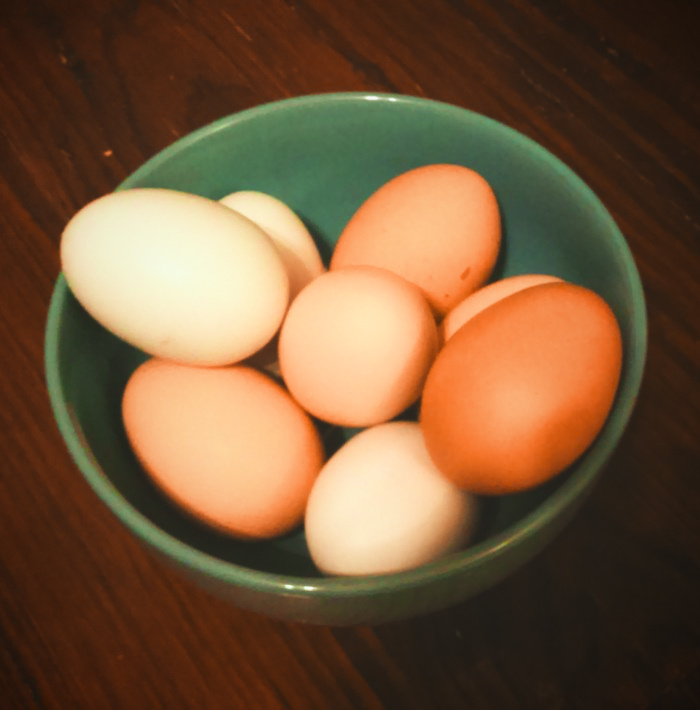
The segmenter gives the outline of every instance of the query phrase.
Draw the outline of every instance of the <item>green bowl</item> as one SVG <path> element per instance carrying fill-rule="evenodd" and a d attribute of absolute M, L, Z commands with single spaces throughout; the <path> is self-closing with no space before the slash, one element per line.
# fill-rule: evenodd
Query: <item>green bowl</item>
<path fill-rule="evenodd" d="M 524 273 L 550 273 L 597 291 L 612 307 L 622 328 L 625 356 L 618 395 L 604 430 L 584 456 L 568 470 L 545 485 L 525 493 L 484 501 L 478 538 L 469 549 L 411 571 L 381 576 L 326 579 L 314 570 L 301 531 L 273 541 L 246 543 L 226 538 L 181 514 L 155 490 L 133 457 L 120 418 L 120 399 L 129 375 L 145 356 L 108 333 L 81 308 L 59 275 L 50 306 L 46 330 L 45 359 L 48 390 L 58 427 L 79 470 L 106 507 L 155 553 L 208 588 L 242 608 L 283 619 L 330 625 L 373 624 L 420 615 L 459 603 L 502 580 L 544 548 L 569 521 L 593 487 L 624 431 L 640 388 L 646 352 L 646 315 L 640 278 L 623 235 L 596 196 L 570 169 L 532 140 L 493 120 L 451 105 L 401 95 L 345 93 L 301 97 L 268 104 L 226 117 L 181 139 L 148 161 L 118 188 L 163 187 L 186 191 L 217 199 L 235 190 L 250 189 L 271 193 L 292 207 L 306 222 L 327 260 L 343 226 L 365 198 L 392 176 L 422 164 L 445 162 L 462 164 L 478 171 L 493 185 L 501 207 L 504 229 L 503 247 L 494 278 Z M 349 433 L 328 431 L 329 447 L 337 446 Z"/>

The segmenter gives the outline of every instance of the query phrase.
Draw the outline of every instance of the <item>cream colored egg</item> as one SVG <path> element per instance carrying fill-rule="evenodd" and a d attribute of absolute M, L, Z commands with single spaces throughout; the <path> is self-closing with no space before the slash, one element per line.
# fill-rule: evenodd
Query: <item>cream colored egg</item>
<path fill-rule="evenodd" d="M 471 494 L 461 490 L 439 473 L 428 455 L 419 425 L 414 422 L 391 422 L 363 430 L 339 449 L 324 466 L 314 484 L 307 503 L 305 518 L 306 539 L 313 561 L 324 573 L 336 575 L 362 575 L 390 573 L 414 568 L 457 550 L 467 542 L 474 528 L 476 504 Z"/>
<path fill-rule="evenodd" d="M 88 204 L 73 217 L 64 230 L 61 241 L 61 266 L 71 291 L 90 314 L 105 327 L 124 340 L 149 354 L 193 365 L 222 365 L 242 360 L 263 347 L 278 330 L 289 301 L 289 278 L 272 240 L 253 222 L 213 200 L 191 194 L 156 188 L 140 188 L 111 193 Z"/>
<path fill-rule="evenodd" d="M 221 203 L 250 219 L 263 229 L 272 239 L 278 249 L 289 275 L 290 285 L 290 299 L 294 298 L 298 292 L 312 280 L 324 272 L 325 268 L 315 243 L 304 223 L 296 213 L 282 201 L 268 194 L 256 191 L 238 191 L 221 199 Z"/>

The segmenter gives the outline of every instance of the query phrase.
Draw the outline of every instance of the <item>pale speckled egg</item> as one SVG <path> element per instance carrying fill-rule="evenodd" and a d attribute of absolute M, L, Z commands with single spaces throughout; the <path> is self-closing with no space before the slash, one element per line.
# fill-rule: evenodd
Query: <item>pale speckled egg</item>
<path fill-rule="evenodd" d="M 341 270 L 330 271 L 310 283 L 291 304 L 279 335 L 279 359 L 282 376 L 289 391 L 302 406 L 313 415 L 330 423 L 352 427 L 370 426 L 393 418 L 418 399 L 425 377 L 437 351 L 438 343 L 437 327 L 427 302 L 418 288 L 391 272 L 374 267 L 349 267 Z"/>
<path fill-rule="evenodd" d="M 486 180 L 474 170 L 459 165 L 435 164 L 415 168 L 399 175 L 383 185 L 360 206 L 342 231 L 331 260 L 331 270 L 351 265 L 373 265 L 391 270 L 420 287 L 436 313 L 442 316 L 464 298 L 485 283 L 493 270 L 499 251 L 501 232 L 500 214 L 495 194 Z"/>
<path fill-rule="evenodd" d="M 437 467 L 456 485 L 480 494 L 506 494 L 537 486 L 570 466 L 592 443 L 604 425 L 615 396 L 622 364 L 622 339 L 614 313 L 602 298 L 585 287 L 562 282 L 543 284 L 520 291 L 490 306 L 463 325 L 442 348 L 427 378 L 421 402 L 420 420 L 429 452 Z"/>
<path fill-rule="evenodd" d="M 271 239 L 253 222 L 213 200 L 187 193 L 157 188 L 140 188 L 113 192 L 86 205 L 67 223 L 61 238 L 61 266 L 70 289 L 87 311 L 109 331 L 149 354 L 190 364 L 213 366 L 240 361 L 263 347 L 276 334 L 288 306 L 289 280 L 283 262 Z"/>
<path fill-rule="evenodd" d="M 442 343 L 446 342 L 457 330 L 475 315 L 491 305 L 512 294 L 530 287 L 546 283 L 559 282 L 563 280 L 555 276 L 542 274 L 524 274 L 509 277 L 495 281 L 479 289 L 468 296 L 447 313 L 440 325 L 440 332 Z"/>
<path fill-rule="evenodd" d="M 286 533 L 301 523 L 308 495 L 324 460 L 323 446 L 313 422 L 284 389 L 265 375 L 251 368 L 238 365 L 219 368 L 194 367 L 152 358 L 136 369 L 128 381 L 122 400 L 123 421 L 130 444 L 141 463 L 156 485 L 179 507 L 204 523 L 233 536 L 246 539 L 270 538 Z"/>
<path fill-rule="evenodd" d="M 363 430 L 342 446 L 327 462 L 316 480 L 308 500 L 305 518 L 306 539 L 312 559 L 320 570 L 330 575 L 361 575 L 390 573 L 414 568 L 449 554 L 466 544 L 475 527 L 476 505 L 474 497 L 451 483 L 436 469 L 427 452 L 419 424 L 412 422 L 390 422 Z"/>

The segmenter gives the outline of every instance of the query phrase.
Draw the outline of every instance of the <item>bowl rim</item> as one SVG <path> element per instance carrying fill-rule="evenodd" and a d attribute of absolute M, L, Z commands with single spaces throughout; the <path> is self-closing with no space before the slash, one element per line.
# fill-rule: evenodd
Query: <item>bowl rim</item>
<path fill-rule="evenodd" d="M 601 433 L 577 464 L 578 469 L 549 496 L 526 515 L 503 531 L 465 549 L 417 568 L 395 573 L 352 577 L 300 577 L 256 570 L 217 558 L 188 544 L 159 528 L 122 496 L 84 445 L 82 431 L 66 403 L 59 370 L 60 323 L 68 289 L 64 276 L 59 272 L 50 301 L 45 329 L 44 360 L 46 384 L 55 420 L 71 456 L 89 485 L 106 506 L 130 531 L 148 545 L 183 566 L 218 581 L 259 592 L 319 598 L 363 595 L 414 588 L 478 568 L 500 557 L 530 538 L 560 515 L 561 511 L 575 508 L 582 501 L 616 449 L 632 414 L 641 386 L 647 355 L 647 316 L 642 282 L 629 246 L 614 219 L 594 192 L 570 167 L 536 141 L 497 120 L 463 107 L 432 99 L 386 92 L 349 91 L 305 95 L 273 101 L 236 112 L 198 128 L 162 149 L 129 175 L 115 190 L 126 189 L 183 149 L 235 125 L 281 110 L 309 109 L 322 104 L 349 102 L 375 102 L 403 107 L 420 107 L 484 123 L 508 136 L 575 185 L 577 191 L 610 227 L 617 253 L 623 264 L 634 307 L 630 323 L 632 344 L 625 356 L 625 380 L 621 381 L 611 413 Z"/>

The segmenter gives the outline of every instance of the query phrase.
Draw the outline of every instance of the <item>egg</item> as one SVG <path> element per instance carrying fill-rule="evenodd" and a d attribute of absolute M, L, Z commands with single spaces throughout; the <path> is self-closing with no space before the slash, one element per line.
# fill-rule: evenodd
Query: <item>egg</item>
<path fill-rule="evenodd" d="M 308 500 L 305 517 L 306 539 L 312 559 L 320 570 L 330 575 L 364 575 L 397 572 L 417 567 L 457 550 L 466 544 L 475 527 L 476 503 L 472 495 L 458 488 L 437 471 L 427 452 L 419 424 L 412 422 L 390 422 L 363 430 L 347 442 L 328 460 L 315 482 Z"/>
<path fill-rule="evenodd" d="M 102 325 L 127 342 L 149 354 L 193 365 L 216 366 L 240 361 L 262 348 L 277 333 L 289 302 L 289 281 L 284 264 L 271 239 L 253 222 L 213 200 L 191 194 L 157 188 L 138 188 L 111 193 L 86 205 L 67 223 L 61 238 L 61 265 L 69 287 L 80 303 Z"/>
<path fill-rule="evenodd" d="M 122 400 L 122 415 L 128 440 L 140 462 L 155 484 L 172 502 L 197 519 L 225 533 L 244 539 L 264 539 L 284 534 L 301 524 L 308 495 L 324 461 L 322 442 L 313 422 L 284 389 L 265 375 L 251 368 L 239 365 L 216 368 L 194 367 L 160 359 L 150 359 L 136 369 L 129 379 Z"/>
<path fill-rule="evenodd" d="M 418 288 L 391 272 L 374 267 L 350 267 L 340 270 L 330 271 L 314 280 L 299 294 L 290 307 L 279 336 L 279 360 L 282 377 L 291 394 L 312 415 L 333 424 L 351 427 L 371 426 L 393 418 L 418 399 L 424 380 L 438 347 L 437 327 L 427 302 Z"/>
<path fill-rule="evenodd" d="M 460 327 L 475 315 L 496 302 L 518 291 L 537 285 L 554 282 L 559 282 L 563 279 L 551 275 L 526 274 L 509 277 L 495 281 L 479 289 L 468 296 L 447 313 L 440 325 L 440 332 L 442 343 L 446 342 Z"/>
<path fill-rule="evenodd" d="M 602 298 L 585 287 L 562 282 L 533 286 L 509 296 L 485 309 L 462 326 L 442 348 L 427 377 L 421 402 L 420 421 L 428 450 L 438 469 L 457 485 L 480 494 L 505 494 L 527 489 L 546 481 L 569 466 L 591 445 L 603 426 L 613 402 L 620 376 L 622 357 L 621 334 L 613 312 Z"/>
<path fill-rule="evenodd" d="M 290 284 L 290 300 L 294 298 L 305 285 L 326 271 L 313 238 L 302 220 L 292 209 L 279 199 L 262 192 L 248 190 L 234 192 L 221 199 L 221 203 L 246 217 L 258 225 L 270 236 L 278 250 L 287 270 Z"/>
<path fill-rule="evenodd" d="M 330 268 L 337 269 L 352 265 L 372 265 L 393 271 L 421 288 L 434 311 L 441 316 L 486 282 L 492 271 L 498 255 L 501 234 L 500 213 L 495 194 L 486 180 L 475 171 L 460 165 L 434 164 L 419 167 L 402 173 L 383 185 L 362 204 L 343 229 L 333 253 Z"/>
<path fill-rule="evenodd" d="M 290 301 L 294 299 L 303 287 L 326 270 L 312 236 L 299 216 L 282 201 L 268 194 L 257 191 L 247 190 L 232 193 L 221 199 L 221 203 L 248 218 L 264 230 L 272 240 L 278 250 L 288 274 L 290 286 Z M 267 345 L 248 359 L 248 364 L 263 369 L 276 377 L 280 375 L 278 359 L 278 342 L 275 336 Z"/>

